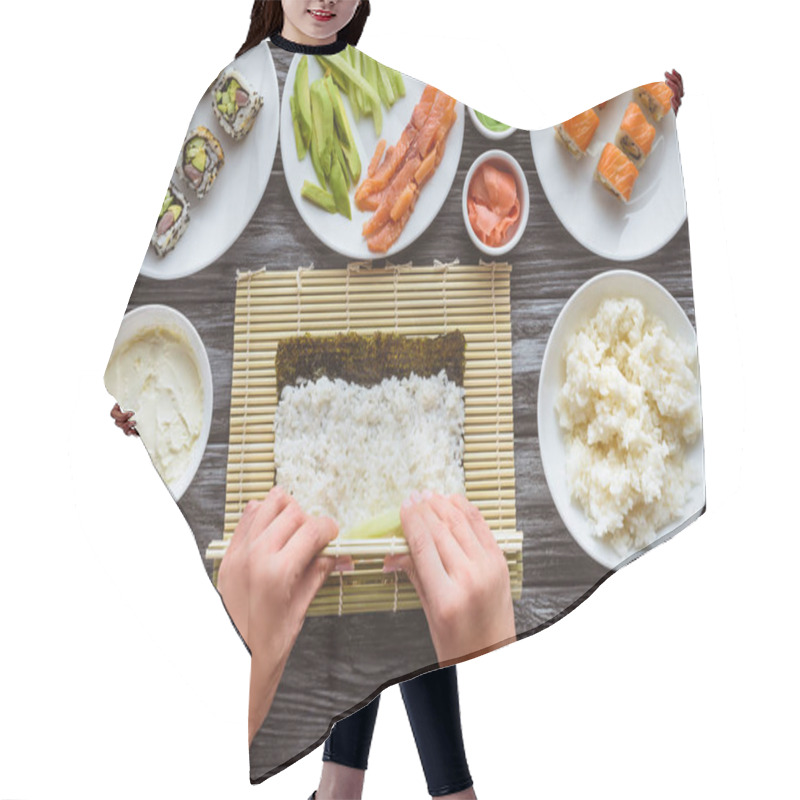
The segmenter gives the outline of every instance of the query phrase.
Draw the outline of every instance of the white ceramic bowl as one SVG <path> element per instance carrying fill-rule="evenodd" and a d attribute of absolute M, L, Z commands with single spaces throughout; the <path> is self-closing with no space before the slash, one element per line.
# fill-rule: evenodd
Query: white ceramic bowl
<path fill-rule="evenodd" d="M 610 544 L 593 536 L 591 523 L 580 505 L 571 498 L 566 476 L 566 441 L 559 425 L 555 409 L 557 397 L 565 381 L 564 353 L 570 336 L 593 316 L 604 299 L 624 296 L 638 298 L 649 313 L 657 316 L 664 322 L 671 337 L 696 349 L 696 336 L 693 326 L 673 296 L 657 282 L 644 274 L 628 270 L 611 270 L 600 274 L 583 284 L 566 303 L 553 326 L 543 357 L 538 390 L 537 417 L 538 433 L 543 469 L 555 505 L 567 529 L 580 547 L 597 562 L 611 569 L 618 568 L 634 558 L 643 551 L 621 554 Z M 646 550 L 667 539 L 699 516 L 705 505 L 705 492 L 703 462 L 703 435 L 686 451 L 686 458 L 700 477 L 700 482 L 690 490 L 682 514 L 656 532 L 656 540 Z"/>
<path fill-rule="evenodd" d="M 155 304 L 137 307 L 124 316 L 114 346 L 112 354 L 142 332 L 152 328 L 162 328 L 173 331 L 185 337 L 190 348 L 199 372 L 203 391 L 203 422 L 201 432 L 192 449 L 187 467 L 182 475 L 166 485 L 175 500 L 179 500 L 191 482 L 200 464 L 208 440 L 213 412 L 213 388 L 211 368 L 206 349 L 197 331 L 189 320 L 182 314 L 169 306 Z"/>
<path fill-rule="evenodd" d="M 481 122 L 473 108 L 468 107 L 468 112 L 473 123 L 477 130 L 486 138 L 495 141 L 503 140 L 513 134 L 517 129 L 511 126 L 507 129 L 502 131 L 493 131 L 488 128 Z"/>
<path fill-rule="evenodd" d="M 480 250 L 488 256 L 496 257 L 506 254 L 518 244 L 527 226 L 530 206 L 530 197 L 527 181 L 523 170 L 515 158 L 505 151 L 497 149 L 493 149 L 485 152 L 475 160 L 466 175 L 462 195 L 462 212 L 465 226 L 472 242 Z M 492 247 L 484 243 L 474 231 L 469 219 L 467 202 L 470 183 L 478 167 L 485 162 L 489 162 L 514 174 L 521 206 L 519 219 L 512 229 L 513 233 L 507 241 L 499 247 Z"/>
<path fill-rule="evenodd" d="M 305 178 L 318 185 L 318 180 L 308 155 L 300 162 L 297 157 L 289 99 L 291 91 L 283 91 L 280 125 L 281 158 L 287 186 L 298 213 L 312 234 L 332 250 L 350 259 L 371 260 L 389 258 L 408 247 L 430 227 L 453 188 L 459 165 L 466 121 L 462 103 L 456 103 L 456 119 L 446 138 L 444 154 L 440 163 L 420 193 L 413 212 L 395 243 L 384 253 L 371 252 L 361 230 L 375 212 L 359 210 L 355 205 L 351 191 L 352 220 L 340 214 L 331 214 L 300 196 Z M 349 101 L 344 103 L 362 165 L 362 179 L 367 176 L 367 166 L 373 157 L 377 143 L 382 138 L 390 145 L 399 140 L 425 88 L 425 83 L 404 75 L 406 94 L 389 109 L 384 109 L 382 135 L 376 136 L 372 119 L 364 116 L 356 123 Z M 287 73 L 285 87 L 293 87 L 301 55 L 296 54 Z M 316 59 L 308 59 L 309 80 L 313 81 L 324 74 Z"/>

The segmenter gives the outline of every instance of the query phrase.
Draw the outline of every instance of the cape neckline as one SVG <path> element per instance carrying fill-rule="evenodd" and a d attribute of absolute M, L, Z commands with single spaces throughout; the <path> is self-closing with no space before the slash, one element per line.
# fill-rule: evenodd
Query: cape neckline
<path fill-rule="evenodd" d="M 347 47 L 347 41 L 341 38 L 332 43 L 321 45 L 309 45 L 297 43 L 285 38 L 279 33 L 275 33 L 270 38 L 271 43 L 278 47 L 293 53 L 318 54 L 332 54 L 340 52 Z"/>

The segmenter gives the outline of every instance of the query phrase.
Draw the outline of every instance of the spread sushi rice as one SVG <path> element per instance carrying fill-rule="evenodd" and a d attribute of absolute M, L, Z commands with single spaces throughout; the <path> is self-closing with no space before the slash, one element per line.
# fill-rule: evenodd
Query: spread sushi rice
<path fill-rule="evenodd" d="M 658 529 L 681 514 L 695 478 L 685 461 L 686 448 L 698 439 L 702 428 L 695 351 L 670 337 L 664 322 L 647 312 L 641 302 L 635 298 L 606 299 L 592 318 L 570 338 L 565 355 L 566 379 L 557 401 L 558 420 L 567 437 L 567 477 L 570 491 L 592 522 L 594 535 L 608 542 L 622 555 L 641 548 L 654 541 Z"/>
<path fill-rule="evenodd" d="M 341 533 L 377 515 L 399 507 L 412 490 L 430 489 L 444 494 L 464 493 L 463 453 L 464 389 L 448 379 L 444 370 L 435 376 L 422 378 L 413 373 L 408 378 L 387 378 L 371 388 L 327 377 L 297 386 L 284 386 L 274 419 L 276 483 L 291 493 L 308 513 L 329 515 L 338 521 Z"/>

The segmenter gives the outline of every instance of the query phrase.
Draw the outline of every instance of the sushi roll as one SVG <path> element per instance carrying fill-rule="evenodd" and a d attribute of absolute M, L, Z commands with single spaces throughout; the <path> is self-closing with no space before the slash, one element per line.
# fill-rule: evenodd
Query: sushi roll
<path fill-rule="evenodd" d="M 655 127 L 648 122 L 638 103 L 631 102 L 626 110 L 615 140 L 616 146 L 624 152 L 639 170 L 651 151 L 655 135 Z"/>
<path fill-rule="evenodd" d="M 207 194 L 224 162 L 224 152 L 217 138 L 206 128 L 201 125 L 189 132 L 185 140 L 181 153 L 177 169 L 179 173 L 188 184 L 195 192 L 198 198 L 202 198 Z"/>
<path fill-rule="evenodd" d="M 162 257 L 172 250 L 189 225 L 189 204 L 175 183 L 171 181 L 161 208 L 151 240 L 153 246 L 157 254 Z"/>
<path fill-rule="evenodd" d="M 656 82 L 639 87 L 636 91 L 637 96 L 652 116 L 655 121 L 659 121 L 672 109 L 672 102 L 673 92 L 665 82 Z"/>
<path fill-rule="evenodd" d="M 595 179 L 599 181 L 601 185 L 625 203 L 629 201 L 634 184 L 638 176 L 638 170 L 622 151 L 613 144 L 607 143 L 604 148 L 595 171 Z"/>
<path fill-rule="evenodd" d="M 557 125 L 555 129 L 559 139 L 575 157 L 580 158 L 584 155 L 599 125 L 599 118 L 594 109 L 590 109 L 565 122 Z"/>
<path fill-rule="evenodd" d="M 214 88 L 212 99 L 212 107 L 215 115 L 224 131 L 235 140 L 243 139 L 251 129 L 263 104 L 263 98 L 256 92 L 239 72 L 233 69 L 223 71 Z"/>

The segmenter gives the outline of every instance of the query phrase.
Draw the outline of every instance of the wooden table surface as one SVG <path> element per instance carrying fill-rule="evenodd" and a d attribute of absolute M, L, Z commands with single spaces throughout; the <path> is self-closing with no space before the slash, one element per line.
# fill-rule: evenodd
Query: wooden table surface
<path fill-rule="evenodd" d="M 667 245 L 650 257 L 622 265 L 594 255 L 570 236 L 551 209 L 536 174 L 528 131 L 518 131 L 499 145 L 512 154 L 526 171 L 531 197 L 530 221 L 520 244 L 506 258 L 512 265 L 511 287 L 517 527 L 525 533 L 523 597 L 514 606 L 518 634 L 540 631 L 586 598 L 609 573 L 581 551 L 561 522 L 546 485 L 538 447 L 536 398 L 540 365 L 549 333 L 565 301 L 587 280 L 600 272 L 622 266 L 651 275 L 672 293 L 694 324 L 688 228 L 686 223 Z M 313 263 L 315 268 L 344 267 L 350 260 L 321 244 L 303 224 L 290 197 L 284 177 L 279 146 L 268 185 L 257 212 L 233 246 L 213 264 L 188 278 L 162 282 L 139 276 L 128 309 L 155 302 L 173 306 L 192 321 L 206 345 L 214 379 L 214 414 L 208 444 L 198 474 L 178 504 L 196 536 L 200 560 L 210 575 L 211 565 L 202 558 L 208 543 L 222 535 L 232 367 L 232 327 L 237 270 L 262 268 L 283 270 Z M 409 676 L 435 663 L 435 655 L 422 611 L 308 619 L 293 651 L 267 721 L 251 747 L 251 779 L 258 780 L 291 763 L 326 738 L 329 722 L 375 695 L 388 680 Z M 458 258 L 462 264 L 477 264 L 482 255 L 466 236 L 461 209 L 461 191 L 467 170 L 478 154 L 494 146 L 466 120 L 462 154 L 453 187 L 436 220 L 414 244 L 392 258 L 393 263 L 429 264 Z M 292 55 L 272 46 L 281 93 Z M 535 677 L 508 676 L 517 686 L 527 684 L 536 692 Z"/>

